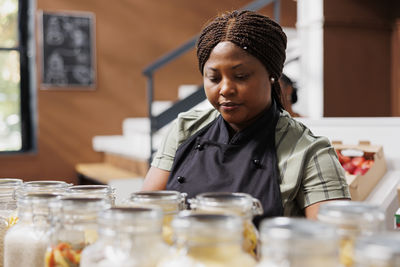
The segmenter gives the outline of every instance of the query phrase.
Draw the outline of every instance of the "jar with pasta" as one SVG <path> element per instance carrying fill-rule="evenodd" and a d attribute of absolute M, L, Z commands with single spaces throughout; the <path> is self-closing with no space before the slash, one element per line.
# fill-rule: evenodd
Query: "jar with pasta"
<path fill-rule="evenodd" d="M 271 219 L 265 219 L 260 223 L 261 246 L 261 259 L 257 267 L 279 267 L 283 266 L 298 267 L 339 267 L 339 237 L 334 227 L 330 225 L 315 221 L 308 220 L 303 218 L 294 218 L 278 217 Z"/>
<path fill-rule="evenodd" d="M 60 202 L 59 195 L 55 194 L 39 193 L 30 193 L 22 195 L 18 195 L 17 203 L 18 207 L 18 221 L 6 234 L 4 240 L 4 267 L 44 266 L 44 257 L 49 239 L 49 232 L 54 219 L 60 207 L 59 204 Z"/>
<path fill-rule="evenodd" d="M 256 265 L 256 260 L 243 250 L 242 243 L 243 237 L 242 233 L 243 229 L 243 224 L 242 220 L 239 216 L 232 214 L 220 214 L 191 211 L 183 211 L 173 218 L 172 224 L 174 236 L 174 249 L 170 254 L 161 260 L 157 267 L 223 267 L 227 266 L 232 267 L 252 267 Z"/>
<path fill-rule="evenodd" d="M 163 212 L 163 230 L 162 232 L 164 241 L 168 244 L 172 245 L 172 233 L 171 222 L 174 216 L 180 211 L 186 209 L 186 194 L 174 191 L 163 190 L 165 191 L 145 191 L 132 193 L 127 203 L 128 206 L 139 206 L 154 205 L 160 207 Z"/>
<path fill-rule="evenodd" d="M 68 187 L 66 192 L 68 196 L 89 197 L 99 198 L 103 198 L 107 200 L 111 205 L 112 206 L 114 206 L 115 202 L 115 189 L 112 187 L 108 185 L 77 185 Z"/>
<path fill-rule="evenodd" d="M 190 208 L 194 210 L 216 213 L 233 213 L 241 217 L 244 225 L 243 230 L 243 246 L 244 250 L 254 257 L 258 259 L 258 252 L 259 234 L 252 220 L 255 215 L 261 215 L 263 212 L 262 206 L 258 199 L 252 197 L 251 195 L 244 193 L 216 192 L 212 192 L 208 193 L 203 193 L 198 195 L 194 198 L 189 200 Z"/>
<path fill-rule="evenodd" d="M 79 266 L 80 262 L 81 253 L 84 248 L 97 240 L 98 234 L 98 226 L 97 221 L 99 213 L 104 210 L 110 208 L 110 204 L 103 198 L 65 197 L 61 199 L 61 207 L 60 214 L 51 232 L 49 245 L 46 252 L 45 259 L 45 267 L 56 267 L 60 266 L 67 267 L 74 267 Z"/>
<path fill-rule="evenodd" d="M 387 232 L 385 233 L 380 233 L 361 237 L 356 240 L 354 258 L 355 263 L 355 267 L 396 267 L 400 266 L 400 234 L 396 232 Z"/>
<path fill-rule="evenodd" d="M 116 207 L 102 212 L 99 217 L 99 239 L 93 244 L 85 248 L 81 255 L 80 267 L 107 267 L 111 266 L 126 267 L 155 267 L 161 258 L 167 254 L 168 248 L 162 239 L 162 212 L 159 208 L 139 207 Z"/>
<path fill-rule="evenodd" d="M 8 229 L 16 223 L 18 219 L 17 214 L 17 204 L 15 194 L 15 190 L 21 186 L 23 182 L 21 179 L 8 178 L 0 179 L 0 267 L 3 266 L 4 237 Z"/>
<path fill-rule="evenodd" d="M 354 266 L 354 243 L 357 238 L 363 236 L 367 236 L 384 230 L 385 214 L 379 207 L 365 202 L 349 201 L 329 201 L 320 205 L 317 217 L 319 221 L 337 226 L 336 227 L 341 240 L 340 243 L 340 261 L 343 266 L 348 267 Z"/>

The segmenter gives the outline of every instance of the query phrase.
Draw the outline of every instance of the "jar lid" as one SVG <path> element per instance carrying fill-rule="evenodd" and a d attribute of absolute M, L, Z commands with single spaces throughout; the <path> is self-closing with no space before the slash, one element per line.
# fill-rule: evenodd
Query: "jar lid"
<path fill-rule="evenodd" d="M 385 233 L 376 233 L 372 235 L 359 237 L 356 241 L 355 246 L 355 262 L 359 264 L 375 262 L 383 263 L 391 263 L 392 265 L 387 266 L 400 266 L 400 233 L 396 232 L 387 232 Z"/>
<path fill-rule="evenodd" d="M 318 254 L 333 254 L 337 253 L 339 245 L 339 237 L 335 227 L 331 225 L 316 221 L 300 218 L 277 217 L 275 218 L 263 220 L 260 225 L 260 232 L 263 249 L 269 249 L 269 251 L 276 251 L 280 250 L 290 254 L 300 253 L 306 255 L 311 253 L 315 253 L 315 249 L 318 249 Z M 292 249 L 296 247 L 296 251 Z"/>
<path fill-rule="evenodd" d="M 350 226 L 356 226 L 360 225 L 364 228 L 370 228 L 379 230 L 383 225 L 385 219 L 385 215 L 383 211 L 378 206 L 363 202 L 351 201 L 329 201 L 320 205 L 319 210 L 317 217 L 320 221 L 337 225 Z"/>
<path fill-rule="evenodd" d="M 251 215 L 261 215 L 263 212 L 262 206 L 260 202 L 249 194 L 245 193 L 221 192 L 206 192 L 208 193 L 203 193 L 196 196 L 195 199 L 190 199 L 189 202 L 192 209 L 210 209 L 227 211 L 228 210 L 247 213 L 251 213 Z"/>

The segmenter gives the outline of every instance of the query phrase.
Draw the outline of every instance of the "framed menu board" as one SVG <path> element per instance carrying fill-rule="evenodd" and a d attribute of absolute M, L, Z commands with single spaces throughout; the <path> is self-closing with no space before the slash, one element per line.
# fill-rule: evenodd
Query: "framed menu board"
<path fill-rule="evenodd" d="M 45 89 L 62 88 L 73 88 L 94 89 L 96 79 L 95 56 L 95 44 L 94 27 L 95 19 L 93 13 L 81 12 L 41 12 L 40 16 L 41 20 L 40 46 L 42 66 L 41 73 L 41 87 Z"/>

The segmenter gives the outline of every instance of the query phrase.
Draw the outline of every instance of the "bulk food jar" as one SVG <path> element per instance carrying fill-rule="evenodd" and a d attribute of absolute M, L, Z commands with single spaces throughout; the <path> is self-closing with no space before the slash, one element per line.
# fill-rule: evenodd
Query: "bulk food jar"
<path fill-rule="evenodd" d="M 336 230 L 333 226 L 319 222 L 298 218 L 292 218 L 278 217 L 271 219 L 265 219 L 260 223 L 261 246 L 261 260 L 257 267 L 280 267 L 284 266 L 291 267 L 339 267 L 339 258 L 338 254 L 339 246 L 339 239 Z"/>
<path fill-rule="evenodd" d="M 217 192 L 211 193 L 203 193 L 198 195 L 194 198 L 189 200 L 191 209 L 199 211 L 221 213 L 231 212 L 241 217 L 244 223 L 243 232 L 244 239 L 243 240 L 243 246 L 244 250 L 252 255 L 252 256 L 257 257 L 257 251 L 259 236 L 258 232 L 252 221 L 254 215 L 262 215 L 263 211 L 262 206 L 258 199 L 253 198 L 250 194 L 243 193 Z"/>
<path fill-rule="evenodd" d="M 115 202 L 115 189 L 112 187 L 108 185 L 77 185 L 75 186 L 70 186 L 67 190 L 67 195 L 70 196 L 86 197 L 103 198 L 107 200 L 111 205 L 112 206 L 114 206 Z"/>
<path fill-rule="evenodd" d="M 59 210 L 59 195 L 55 194 L 41 194 L 31 193 L 33 194 L 18 195 L 18 221 L 6 234 L 4 241 L 4 267 L 44 266 L 44 257 L 49 239 L 49 233 L 53 219 L 56 214 Z"/>
<path fill-rule="evenodd" d="M 71 184 L 69 184 L 63 181 L 49 180 L 43 180 L 41 181 L 35 181 L 25 182 L 20 189 L 19 191 L 18 189 L 18 194 L 33 193 L 46 193 L 63 194 L 66 192 L 67 188 L 71 186 Z"/>
<path fill-rule="evenodd" d="M 0 266 L 3 266 L 3 257 L 4 237 L 8 229 L 16 223 L 18 219 L 17 214 L 17 206 L 15 194 L 15 190 L 21 186 L 23 182 L 21 179 L 5 178 L 0 180 Z"/>
<path fill-rule="evenodd" d="M 393 232 L 385 232 L 387 233 L 372 234 L 374 235 L 361 237 L 356 240 L 355 249 L 355 267 L 396 267 L 400 266 L 400 234 Z"/>
<path fill-rule="evenodd" d="M 153 205 L 157 206 L 161 208 L 163 212 L 163 230 L 162 232 L 164 241 L 169 244 L 172 244 L 172 235 L 171 222 L 174 215 L 180 211 L 185 209 L 186 205 L 186 194 L 175 191 L 171 191 L 166 190 L 162 191 L 144 191 L 140 192 L 132 193 L 126 205 L 133 206 L 138 206 Z"/>
<path fill-rule="evenodd" d="M 103 198 L 91 198 L 65 197 L 61 199 L 61 208 L 59 216 L 51 232 L 49 245 L 46 252 L 45 259 L 45 267 L 52 267 L 59 266 L 68 267 L 79 266 L 80 260 L 80 255 L 83 249 L 97 240 L 98 232 L 98 223 L 97 225 L 98 214 L 102 211 L 110 208 L 110 204 Z"/>
<path fill-rule="evenodd" d="M 122 207 L 107 210 L 101 213 L 99 217 L 99 239 L 93 244 L 85 248 L 81 255 L 81 267 L 108 267 L 112 266 L 119 267 L 155 267 L 161 257 L 166 255 L 168 248 L 162 239 L 162 211 L 158 208 Z"/>
<path fill-rule="evenodd" d="M 363 236 L 367 236 L 384 230 L 385 213 L 377 206 L 362 202 L 352 201 L 330 201 L 320 205 L 317 217 L 319 221 L 337 226 L 336 227 L 341 240 L 340 245 L 340 261 L 345 267 L 349 267 L 353 266 L 354 254 L 354 243 L 357 238 Z"/>

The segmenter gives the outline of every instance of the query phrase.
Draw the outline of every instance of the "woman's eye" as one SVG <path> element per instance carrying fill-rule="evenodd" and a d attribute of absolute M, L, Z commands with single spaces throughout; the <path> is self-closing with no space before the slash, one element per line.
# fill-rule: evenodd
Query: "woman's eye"
<path fill-rule="evenodd" d="M 208 79 L 212 82 L 217 82 L 218 81 L 218 77 L 212 76 L 207 76 Z"/>
<path fill-rule="evenodd" d="M 235 76 L 236 78 L 236 79 L 240 80 L 244 80 L 248 78 L 250 76 L 246 74 L 239 74 Z"/>

